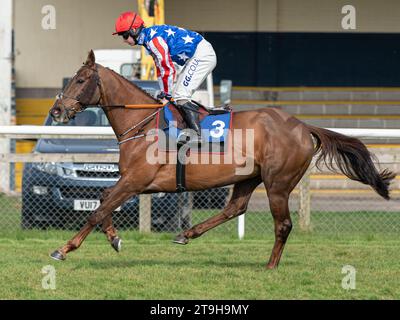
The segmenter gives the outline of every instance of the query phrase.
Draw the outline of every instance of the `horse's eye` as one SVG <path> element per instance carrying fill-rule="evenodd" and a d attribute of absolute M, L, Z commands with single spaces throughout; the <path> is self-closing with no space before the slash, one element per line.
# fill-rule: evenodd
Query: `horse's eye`
<path fill-rule="evenodd" d="M 84 83 L 84 80 L 82 79 L 78 79 L 77 82 L 78 83 L 80 84 Z"/>

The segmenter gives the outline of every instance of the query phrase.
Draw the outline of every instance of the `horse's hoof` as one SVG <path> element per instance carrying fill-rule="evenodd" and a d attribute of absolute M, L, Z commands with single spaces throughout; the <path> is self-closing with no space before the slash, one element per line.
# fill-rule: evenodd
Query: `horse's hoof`
<path fill-rule="evenodd" d="M 62 261 L 66 259 L 66 257 L 58 250 L 57 250 L 50 254 L 50 256 L 51 258 L 58 261 Z"/>
<path fill-rule="evenodd" d="M 189 241 L 189 240 L 186 236 L 182 235 L 178 235 L 178 237 L 177 235 L 173 241 L 173 243 L 184 245 L 186 245 Z"/>
<path fill-rule="evenodd" d="M 278 266 L 276 265 L 271 264 L 267 264 L 266 267 L 267 270 L 276 270 Z"/>
<path fill-rule="evenodd" d="M 119 237 L 115 237 L 112 241 L 111 245 L 116 252 L 120 252 L 122 245 L 122 241 Z"/>

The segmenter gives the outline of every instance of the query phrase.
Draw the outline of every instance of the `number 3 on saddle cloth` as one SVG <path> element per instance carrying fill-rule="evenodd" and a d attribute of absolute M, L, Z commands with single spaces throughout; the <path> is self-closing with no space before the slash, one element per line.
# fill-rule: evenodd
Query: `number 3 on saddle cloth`
<path fill-rule="evenodd" d="M 200 146 L 198 150 L 192 148 L 192 152 L 223 153 L 227 151 L 228 146 L 228 136 L 232 125 L 233 113 L 232 109 L 230 107 L 226 107 L 223 109 L 207 109 L 203 106 L 200 105 L 199 114 L 200 124 L 202 131 L 202 136 L 204 143 Z M 181 114 L 175 105 L 168 103 L 161 111 L 158 115 L 158 129 L 162 130 L 165 134 L 164 137 L 158 136 L 158 148 L 162 151 L 177 151 L 177 139 L 182 129 L 188 128 Z"/>

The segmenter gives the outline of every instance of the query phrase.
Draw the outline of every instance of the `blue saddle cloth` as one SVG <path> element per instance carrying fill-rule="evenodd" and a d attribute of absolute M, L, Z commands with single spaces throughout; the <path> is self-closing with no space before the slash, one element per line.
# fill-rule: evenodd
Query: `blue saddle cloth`
<path fill-rule="evenodd" d="M 200 125 L 202 130 L 202 136 L 204 141 L 208 141 L 210 143 L 223 143 L 227 140 L 229 131 L 231 126 L 232 112 L 227 111 L 226 113 L 214 114 L 210 114 L 206 116 L 200 121 Z M 163 129 L 170 137 L 176 139 L 180 133 L 181 129 L 177 127 L 177 123 L 168 104 L 163 109 L 165 123 L 165 127 Z"/>
<path fill-rule="evenodd" d="M 231 128 L 233 112 L 229 110 L 218 111 L 218 114 L 206 114 L 205 109 L 201 109 L 200 125 L 202 130 L 203 141 L 208 142 L 202 144 L 199 150 L 192 149 L 193 152 L 208 153 L 226 153 L 228 146 L 228 136 Z M 178 121 L 174 118 L 176 116 L 182 117 L 176 109 L 172 112 L 171 108 L 176 108 L 167 104 L 161 111 L 158 116 L 158 128 L 165 132 L 163 139 L 158 138 L 158 149 L 166 151 L 177 151 L 177 146 L 176 141 L 182 129 L 178 125 Z"/>

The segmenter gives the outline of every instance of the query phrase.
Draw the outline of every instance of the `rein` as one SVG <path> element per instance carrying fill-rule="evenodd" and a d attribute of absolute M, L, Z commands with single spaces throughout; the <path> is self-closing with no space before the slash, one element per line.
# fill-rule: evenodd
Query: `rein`
<path fill-rule="evenodd" d="M 57 100 L 60 99 L 65 98 L 76 101 L 75 102 L 82 107 L 78 109 L 74 106 L 67 108 L 61 100 L 62 105 L 67 112 L 66 114 L 68 119 L 70 120 L 74 118 L 74 116 L 70 117 L 69 112 L 70 111 L 77 113 L 83 112 L 88 106 L 103 108 L 115 108 L 138 109 L 158 109 L 128 129 L 124 132 L 118 135 L 119 138 L 123 137 L 137 128 L 138 128 L 133 137 L 122 140 L 118 142 L 119 145 L 128 141 L 147 136 L 144 134 L 139 134 L 143 131 L 143 127 L 147 125 L 161 110 L 165 105 L 160 103 L 154 104 L 138 104 L 116 105 L 103 105 L 99 103 L 103 100 L 104 93 L 101 79 L 98 72 L 98 68 L 96 63 L 95 69 L 89 68 L 94 72 L 90 79 L 91 80 L 93 79 L 86 89 L 80 94 L 76 98 L 68 96 L 64 94 L 65 89 L 57 96 Z M 82 95 L 87 100 L 89 95 L 91 99 L 95 93 L 95 88 L 98 88 L 100 93 L 99 98 L 97 103 L 93 105 L 88 102 L 81 101 Z"/>
<path fill-rule="evenodd" d="M 98 104 L 93 106 L 98 107 L 112 107 L 118 108 L 137 109 L 148 109 L 161 108 L 165 106 L 166 105 L 161 104 L 157 103 L 159 104 L 137 104 L 119 105 L 102 105 Z"/>
<path fill-rule="evenodd" d="M 139 134 L 143 131 L 143 127 L 147 125 L 161 110 L 162 109 L 159 109 L 148 116 L 146 117 L 138 123 L 134 125 L 130 128 L 124 132 L 118 135 L 120 138 L 126 135 L 138 127 L 140 128 L 135 132 L 134 136 L 120 141 L 119 140 L 118 145 L 122 144 L 128 141 L 147 136 L 147 134 Z"/>

